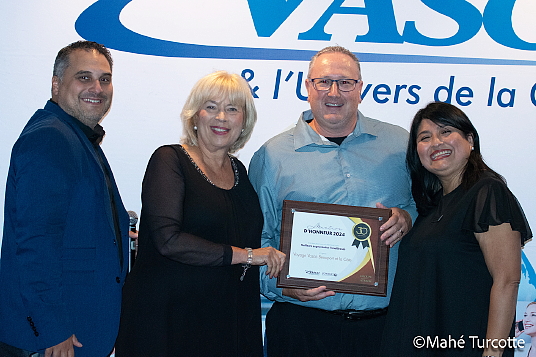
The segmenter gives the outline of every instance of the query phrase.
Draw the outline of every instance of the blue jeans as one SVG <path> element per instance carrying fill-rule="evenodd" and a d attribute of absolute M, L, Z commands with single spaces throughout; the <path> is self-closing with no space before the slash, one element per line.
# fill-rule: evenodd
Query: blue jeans
<path fill-rule="evenodd" d="M 0 342 L 0 356 L 5 357 L 44 357 L 44 354 L 25 350 Z"/>

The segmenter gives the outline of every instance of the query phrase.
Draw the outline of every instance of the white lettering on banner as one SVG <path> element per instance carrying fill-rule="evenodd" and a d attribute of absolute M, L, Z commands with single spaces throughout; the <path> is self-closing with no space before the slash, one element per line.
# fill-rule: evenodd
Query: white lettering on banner
<path fill-rule="evenodd" d="M 413 345 L 419 349 L 463 349 L 467 348 L 472 349 L 483 349 L 485 348 L 502 349 L 506 348 L 523 350 L 525 346 L 525 340 L 513 337 L 509 337 L 505 339 L 489 339 L 479 338 L 479 336 L 467 336 L 470 341 L 470 344 L 463 335 L 457 338 L 450 335 L 446 338 L 441 338 L 437 336 L 415 336 L 413 339 Z"/>

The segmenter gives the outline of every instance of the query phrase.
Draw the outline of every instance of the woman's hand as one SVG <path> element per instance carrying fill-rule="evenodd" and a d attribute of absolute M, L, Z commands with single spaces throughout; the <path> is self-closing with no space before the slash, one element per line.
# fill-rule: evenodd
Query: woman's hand
<path fill-rule="evenodd" d="M 514 326 L 515 326 L 514 337 L 516 338 L 520 336 L 523 332 L 522 330 L 519 330 L 519 323 L 523 321 L 524 320 L 517 320 L 519 321 L 515 321 Z"/>
<path fill-rule="evenodd" d="M 286 255 L 273 247 L 265 247 L 251 250 L 253 254 L 251 265 L 261 266 L 263 265 L 267 265 L 266 275 L 270 275 L 270 278 L 278 276 L 282 268 L 285 261 Z M 232 246 L 233 252 L 232 264 L 247 264 L 248 251 L 245 249 Z"/>
<path fill-rule="evenodd" d="M 257 266 L 267 265 L 266 275 L 270 275 L 270 278 L 278 276 L 282 268 L 286 258 L 286 255 L 280 251 L 272 247 L 267 247 L 263 248 L 253 249 L 253 258 L 252 265 L 259 265 Z"/>

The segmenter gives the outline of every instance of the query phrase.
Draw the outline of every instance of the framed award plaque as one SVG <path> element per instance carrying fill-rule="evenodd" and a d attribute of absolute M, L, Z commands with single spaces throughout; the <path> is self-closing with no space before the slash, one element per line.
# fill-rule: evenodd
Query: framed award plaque
<path fill-rule="evenodd" d="M 305 288 L 315 288 L 319 286 L 325 286 L 330 290 L 338 292 L 382 296 L 386 296 L 389 252 L 389 247 L 380 240 L 380 226 L 387 221 L 391 214 L 391 210 L 374 208 L 285 200 L 283 206 L 280 250 L 286 254 L 286 260 L 278 280 L 278 287 Z"/>

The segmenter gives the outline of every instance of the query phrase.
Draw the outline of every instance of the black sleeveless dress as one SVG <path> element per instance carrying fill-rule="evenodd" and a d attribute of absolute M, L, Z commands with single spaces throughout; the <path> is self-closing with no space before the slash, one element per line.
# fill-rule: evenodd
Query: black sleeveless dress
<path fill-rule="evenodd" d="M 197 167 L 180 144 L 157 149 L 148 164 L 142 188 L 142 209 L 139 233 L 139 250 L 135 265 L 125 282 L 120 329 L 116 345 L 116 357 L 241 356 L 262 356 L 260 297 L 258 267 L 251 267 L 241 282 L 242 265 L 230 265 L 232 256 L 231 246 L 259 248 L 263 219 L 258 198 L 248 179 L 245 167 L 235 157 L 230 157 L 235 173 L 235 186 L 228 191 L 214 186 Z"/>

